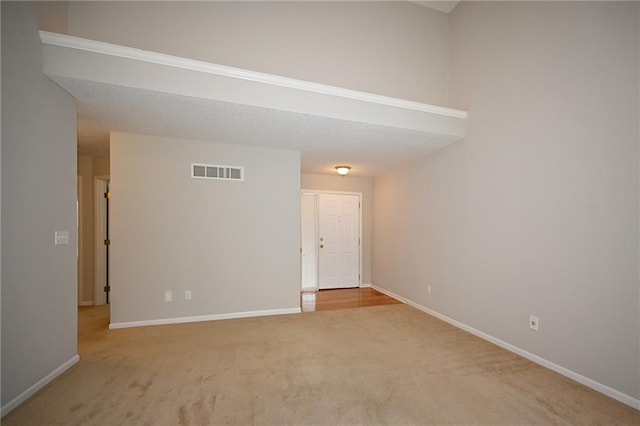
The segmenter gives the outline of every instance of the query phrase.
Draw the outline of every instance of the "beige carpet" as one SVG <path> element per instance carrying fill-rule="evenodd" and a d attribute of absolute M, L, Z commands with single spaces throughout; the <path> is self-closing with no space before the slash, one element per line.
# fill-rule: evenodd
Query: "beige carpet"
<path fill-rule="evenodd" d="M 203 425 L 207 424 L 272 425 L 478 424 L 495 425 L 598 424 L 640 424 L 640 412 L 635 410 L 425 314 L 404 304 L 303 314 L 106 331 L 105 308 L 82 309 L 80 316 L 80 362 L 26 403 L 1 420 L 3 425 L 34 425 L 53 424 L 76 425 Z"/>

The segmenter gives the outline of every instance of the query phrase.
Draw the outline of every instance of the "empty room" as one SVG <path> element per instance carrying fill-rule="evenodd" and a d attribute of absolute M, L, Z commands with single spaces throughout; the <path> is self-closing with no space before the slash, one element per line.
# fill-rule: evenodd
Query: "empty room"
<path fill-rule="evenodd" d="M 632 1 L 395 1 L 139 1 L 1 2 L 1 417 L 6 425 L 78 424 L 185 425 L 222 424 L 291 425 L 422 424 L 536 425 L 545 424 L 640 424 L 640 3 Z"/>

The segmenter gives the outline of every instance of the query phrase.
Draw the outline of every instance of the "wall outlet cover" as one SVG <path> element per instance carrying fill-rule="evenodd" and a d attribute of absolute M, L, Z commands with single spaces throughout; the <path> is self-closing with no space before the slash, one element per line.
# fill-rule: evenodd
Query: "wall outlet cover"
<path fill-rule="evenodd" d="M 55 233 L 55 245 L 68 245 L 70 241 L 69 235 L 69 231 L 60 231 L 56 230 Z"/>
<path fill-rule="evenodd" d="M 531 315 L 530 318 L 529 325 L 531 330 L 538 331 L 539 331 L 539 320 L 537 316 Z"/>

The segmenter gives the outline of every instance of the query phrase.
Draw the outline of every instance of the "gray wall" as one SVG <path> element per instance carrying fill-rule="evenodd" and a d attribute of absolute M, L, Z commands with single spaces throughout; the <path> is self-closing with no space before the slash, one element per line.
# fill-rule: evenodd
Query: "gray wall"
<path fill-rule="evenodd" d="M 469 110 L 467 137 L 422 160 L 374 179 L 373 282 L 422 305 L 636 398 L 640 397 L 638 230 L 638 92 L 638 3 L 545 3 L 463 2 L 451 15 L 451 106 Z M 528 329 L 529 314 L 540 316 L 540 332 Z M 434 293 L 427 295 L 426 286 L 431 285 Z"/>
<path fill-rule="evenodd" d="M 326 190 L 352 192 L 362 192 L 362 284 L 371 284 L 371 253 L 372 231 L 372 191 L 373 179 L 371 178 L 348 176 L 308 174 L 303 173 L 301 179 L 301 189 Z"/>
<path fill-rule="evenodd" d="M 53 1 L 45 0 L 43 1 L 35 1 L 31 2 L 34 20 L 38 29 L 53 32 L 66 34 L 68 31 L 68 1 Z"/>
<path fill-rule="evenodd" d="M 77 277 L 76 262 L 76 108 L 74 99 L 42 74 L 42 53 L 38 35 L 28 4 L 2 2 L 2 226 L 2 307 L 1 312 L 2 334 L 2 402 L 3 406 L 77 354 L 76 281 Z M 54 230 L 69 230 L 71 243 L 65 246 L 54 246 Z"/>
<path fill-rule="evenodd" d="M 109 2 L 69 2 L 69 31 L 71 35 L 242 68 L 391 96 L 441 105 L 448 103 L 448 76 L 449 72 L 448 15 L 408 2 Z"/>
<path fill-rule="evenodd" d="M 300 161 L 299 152 L 115 133 L 111 137 L 111 251 L 112 323 L 116 323 L 264 310 L 299 308 L 300 274 Z M 226 181 L 195 179 L 190 178 L 190 163 L 245 166 L 245 181 Z M 174 292 L 174 302 L 164 302 L 164 293 L 167 289 Z M 184 290 L 192 290 L 192 301 L 184 301 Z"/>

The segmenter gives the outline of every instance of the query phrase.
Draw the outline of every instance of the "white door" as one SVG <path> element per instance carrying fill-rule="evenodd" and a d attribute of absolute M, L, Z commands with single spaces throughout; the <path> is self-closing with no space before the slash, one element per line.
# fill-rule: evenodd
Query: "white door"
<path fill-rule="evenodd" d="M 319 289 L 359 287 L 359 220 L 360 216 L 359 195 L 330 194 L 319 193 L 319 284 Z"/>

